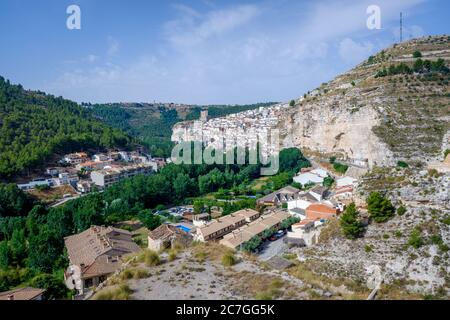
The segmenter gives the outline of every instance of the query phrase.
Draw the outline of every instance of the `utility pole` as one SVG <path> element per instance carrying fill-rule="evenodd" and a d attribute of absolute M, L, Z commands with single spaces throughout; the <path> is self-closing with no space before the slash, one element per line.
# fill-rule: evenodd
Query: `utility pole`
<path fill-rule="evenodd" d="M 400 43 L 402 42 L 403 38 L 403 23 L 402 12 L 400 12 Z"/>

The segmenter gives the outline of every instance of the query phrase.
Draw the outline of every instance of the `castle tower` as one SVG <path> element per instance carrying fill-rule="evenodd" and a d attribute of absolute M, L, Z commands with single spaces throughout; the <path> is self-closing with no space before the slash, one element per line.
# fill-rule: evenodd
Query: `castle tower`
<path fill-rule="evenodd" d="M 207 110 L 202 110 L 200 114 L 200 121 L 205 122 L 209 121 L 208 120 L 208 110 L 206 109 Z"/>

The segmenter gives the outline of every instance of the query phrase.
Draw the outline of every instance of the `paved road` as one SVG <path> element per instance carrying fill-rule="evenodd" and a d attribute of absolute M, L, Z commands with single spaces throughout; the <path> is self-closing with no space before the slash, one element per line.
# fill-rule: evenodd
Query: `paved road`
<path fill-rule="evenodd" d="M 283 241 L 284 237 L 272 242 L 268 242 L 261 253 L 258 256 L 260 260 L 265 261 L 269 260 L 271 258 L 284 252 L 288 248 L 286 244 Z"/>

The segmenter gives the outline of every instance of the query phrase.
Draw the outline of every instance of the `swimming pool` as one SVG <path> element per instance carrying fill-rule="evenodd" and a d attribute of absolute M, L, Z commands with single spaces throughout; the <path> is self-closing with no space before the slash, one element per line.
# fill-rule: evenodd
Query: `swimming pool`
<path fill-rule="evenodd" d="M 178 228 L 188 233 L 189 233 L 191 229 L 183 225 L 178 225 L 177 228 Z"/>

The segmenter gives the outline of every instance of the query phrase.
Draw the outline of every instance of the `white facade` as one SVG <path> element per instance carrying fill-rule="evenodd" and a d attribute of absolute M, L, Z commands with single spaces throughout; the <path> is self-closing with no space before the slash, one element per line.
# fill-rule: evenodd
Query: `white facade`
<path fill-rule="evenodd" d="M 319 168 L 313 170 L 311 170 L 310 173 L 314 174 L 320 177 L 325 178 L 329 176 L 328 172 L 326 170 Z"/>
<path fill-rule="evenodd" d="M 288 206 L 288 209 L 300 208 L 301 209 L 306 210 L 306 208 L 310 206 L 312 203 L 308 201 L 300 199 L 296 200 L 289 201 L 287 202 Z"/>
<path fill-rule="evenodd" d="M 309 194 L 314 197 L 318 202 L 319 200 L 319 202 L 323 200 L 322 194 L 316 193 L 316 192 L 312 190 L 308 192 L 310 193 Z"/>
<path fill-rule="evenodd" d="M 293 178 L 294 182 L 300 183 L 301 185 L 305 185 L 311 183 L 318 184 L 322 184 L 324 179 L 324 178 L 321 177 L 315 174 L 308 172 L 304 173 L 302 173 L 297 176 Z"/>
<path fill-rule="evenodd" d="M 357 180 L 357 179 L 347 176 L 341 178 L 336 180 L 336 186 L 337 188 L 345 186 L 353 186 L 356 184 Z"/>

